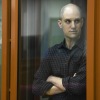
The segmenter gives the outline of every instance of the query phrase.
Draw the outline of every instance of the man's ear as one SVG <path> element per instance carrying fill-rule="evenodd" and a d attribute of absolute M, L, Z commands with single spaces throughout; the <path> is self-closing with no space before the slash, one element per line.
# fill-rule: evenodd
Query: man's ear
<path fill-rule="evenodd" d="M 61 29 L 62 27 L 62 21 L 60 20 L 58 20 L 58 25 Z"/>

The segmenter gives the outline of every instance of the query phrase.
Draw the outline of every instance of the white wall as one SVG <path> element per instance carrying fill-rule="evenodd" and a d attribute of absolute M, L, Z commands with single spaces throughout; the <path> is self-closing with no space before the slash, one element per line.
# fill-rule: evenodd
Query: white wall
<path fill-rule="evenodd" d="M 41 9 L 41 34 L 43 35 L 44 34 L 46 30 L 48 30 L 50 26 L 49 27 L 50 19 L 53 18 L 58 18 L 59 16 L 60 9 L 65 5 L 71 1 L 69 0 L 42 0 Z"/>
<path fill-rule="evenodd" d="M 57 22 L 56 22 L 59 17 L 60 10 L 62 7 L 70 2 L 70 0 L 42 0 L 41 5 L 41 57 L 43 56 L 45 52 L 48 48 L 49 47 L 50 47 L 56 44 L 61 42 L 63 38 L 63 34 L 62 30 L 58 27 Z"/>

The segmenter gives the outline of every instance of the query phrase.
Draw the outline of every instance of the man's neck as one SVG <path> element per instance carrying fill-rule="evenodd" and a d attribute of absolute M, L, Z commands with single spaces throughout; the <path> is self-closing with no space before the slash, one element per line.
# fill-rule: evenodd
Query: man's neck
<path fill-rule="evenodd" d="M 65 39 L 65 43 L 67 48 L 69 49 L 73 49 L 72 48 L 75 44 L 77 40 L 78 39 L 67 39 L 69 38 Z"/>

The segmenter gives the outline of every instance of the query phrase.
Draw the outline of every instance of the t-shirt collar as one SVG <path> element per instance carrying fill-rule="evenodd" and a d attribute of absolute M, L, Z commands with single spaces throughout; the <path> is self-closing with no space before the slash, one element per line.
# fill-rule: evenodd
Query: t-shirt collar
<path fill-rule="evenodd" d="M 73 47 L 73 48 L 77 46 L 78 48 L 83 49 L 84 49 L 85 44 L 84 46 L 85 42 L 81 39 L 79 39 L 75 44 Z M 58 47 L 59 49 L 62 48 L 67 48 L 68 49 L 65 44 L 65 38 L 60 44 Z"/>

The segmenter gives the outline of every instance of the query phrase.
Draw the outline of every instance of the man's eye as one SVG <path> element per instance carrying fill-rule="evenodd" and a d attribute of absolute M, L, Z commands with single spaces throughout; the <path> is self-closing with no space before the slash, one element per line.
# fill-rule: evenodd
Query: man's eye
<path fill-rule="evenodd" d="M 71 20 L 66 20 L 65 22 L 68 24 L 72 23 L 71 22 Z"/>
<path fill-rule="evenodd" d="M 74 22 L 77 24 L 80 23 L 80 19 L 76 19 Z"/>

